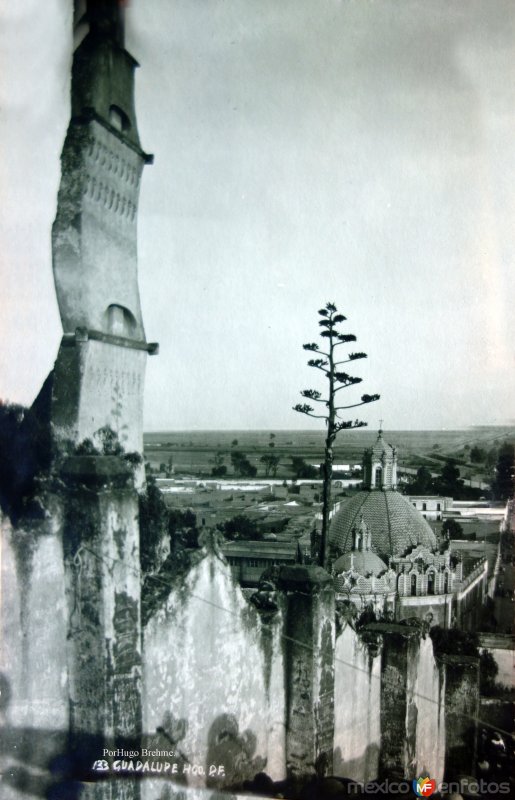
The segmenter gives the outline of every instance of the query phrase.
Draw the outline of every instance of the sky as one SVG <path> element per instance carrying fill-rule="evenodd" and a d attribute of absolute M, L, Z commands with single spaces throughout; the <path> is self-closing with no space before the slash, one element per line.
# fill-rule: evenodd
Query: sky
<path fill-rule="evenodd" d="M 145 429 L 276 429 L 320 426 L 293 411 L 303 388 L 321 388 L 301 346 L 318 335 L 317 310 L 331 300 L 348 319 L 343 331 L 355 334 L 368 359 L 355 365 L 363 384 L 347 391 L 348 402 L 356 402 L 362 392 L 382 394 L 379 402 L 351 412 L 376 427 L 381 417 L 386 429 L 444 428 L 513 422 L 515 418 L 515 3 L 507 0 L 131 0 L 127 14 L 126 47 L 142 65 L 135 76 L 138 124 L 142 147 L 156 158 L 143 174 L 138 221 L 139 280 L 147 340 L 160 342 L 160 356 L 148 359 L 145 396 Z M 69 74 L 72 49 L 72 3 L 68 0 L 0 4 L 0 223 L 2 294 L 0 309 L 0 398 L 30 405 L 56 358 L 61 332 L 52 278 L 50 236 L 60 175 L 59 157 L 69 118 Z"/>

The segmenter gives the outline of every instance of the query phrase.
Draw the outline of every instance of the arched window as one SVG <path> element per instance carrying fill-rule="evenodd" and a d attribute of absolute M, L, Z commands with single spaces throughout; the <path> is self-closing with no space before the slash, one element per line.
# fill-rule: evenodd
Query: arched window
<path fill-rule="evenodd" d="M 130 338 L 134 335 L 136 327 L 136 320 L 130 311 L 125 307 L 115 304 L 111 304 L 106 311 L 106 324 L 108 333 L 116 336 L 120 336 Z"/>
<path fill-rule="evenodd" d="M 383 472 L 382 467 L 376 467 L 375 476 L 375 487 L 377 488 L 381 488 L 382 484 L 382 474 Z"/>
<path fill-rule="evenodd" d="M 449 574 L 446 570 L 445 574 L 444 583 L 444 593 L 447 594 L 449 593 Z"/>
<path fill-rule="evenodd" d="M 125 112 L 122 109 L 115 105 L 111 105 L 109 111 L 109 121 L 112 126 L 113 127 L 120 132 L 129 130 L 131 126 L 129 118 Z"/>
<path fill-rule="evenodd" d="M 428 594 L 433 595 L 435 594 L 435 575 L 434 571 L 430 571 L 427 575 L 428 585 Z"/>
<path fill-rule="evenodd" d="M 417 575 L 414 573 L 412 573 L 411 578 L 411 595 L 416 597 L 417 593 Z"/>

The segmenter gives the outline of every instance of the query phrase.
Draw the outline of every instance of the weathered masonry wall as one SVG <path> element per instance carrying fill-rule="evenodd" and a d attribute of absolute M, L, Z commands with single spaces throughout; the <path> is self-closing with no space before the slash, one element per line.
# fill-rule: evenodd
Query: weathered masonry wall
<path fill-rule="evenodd" d="M 310 774 L 323 758 L 328 772 L 332 772 L 334 728 L 334 662 L 335 614 L 334 593 L 331 576 L 319 567 L 293 567 L 283 567 L 280 572 L 279 587 L 285 593 L 286 613 L 285 637 L 286 671 L 286 762 L 288 774 L 292 776 Z"/>
<path fill-rule="evenodd" d="M 363 641 L 350 625 L 346 624 L 340 635 L 336 637 L 335 660 L 335 689 L 334 774 L 364 783 L 376 779 L 379 771 L 379 754 L 381 734 L 380 720 L 381 670 L 381 655 L 372 655 Z"/>
<path fill-rule="evenodd" d="M 69 613 L 67 624 L 68 645 L 71 755 L 77 772 L 88 776 L 94 761 L 101 758 L 104 747 L 138 747 L 141 734 L 141 645 L 138 504 L 132 475 L 122 460 L 111 456 L 70 458 L 64 465 L 62 476 L 65 486 L 63 538 L 67 602 Z M 116 793 L 117 800 L 138 800 L 139 785 L 131 780 L 121 781 Z M 86 786 L 81 798 L 111 798 L 111 787 L 106 783 Z"/>
<path fill-rule="evenodd" d="M 77 326 L 107 331 L 107 312 L 110 305 L 115 304 L 129 312 L 133 338 L 144 339 L 137 279 L 137 210 L 140 180 L 145 158 L 139 149 L 124 141 L 99 120 L 82 118 L 71 122 L 63 148 L 61 185 L 59 191 L 57 213 L 52 232 L 53 266 L 57 299 L 65 333 L 73 333 Z"/>
<path fill-rule="evenodd" d="M 441 672 L 435 660 L 431 637 L 427 635 L 419 641 L 418 657 L 415 668 L 414 701 L 417 707 L 417 721 L 415 754 L 416 758 L 415 767 L 415 776 L 428 775 L 435 778 L 438 784 L 444 777 L 446 732 L 445 717 L 445 677 Z"/>
<path fill-rule="evenodd" d="M 283 649 L 281 639 L 283 620 L 280 611 L 265 620 L 245 598 L 239 586 L 234 583 L 229 565 L 215 551 L 204 551 L 200 561 L 172 588 L 165 604 L 154 613 L 144 628 L 143 693 L 143 728 L 157 749 L 175 749 L 180 779 L 191 786 L 209 785 L 215 788 L 238 784 L 264 770 L 276 781 L 285 777 L 285 697 Z M 155 800 L 157 786 L 162 787 L 163 782 L 144 781 L 143 797 Z M 210 765 L 224 766 L 224 776 L 210 779 L 208 774 Z"/>
<path fill-rule="evenodd" d="M 52 504 L 52 516 L 35 529 L 24 527 L 13 529 L 7 519 L 2 520 L 1 582 L 2 592 L 1 602 L 0 709 L 2 721 L 0 763 L 2 775 L 2 797 L 6 800 L 18 800 L 43 793 L 50 782 L 49 764 L 64 750 L 68 725 L 68 679 L 66 655 L 66 618 L 63 559 L 59 525 L 61 514 L 57 502 Z"/>
<path fill-rule="evenodd" d="M 83 336 L 77 335 L 69 339 L 63 338 L 54 369 L 52 407 L 53 432 L 57 443 L 68 439 L 76 444 L 87 438 L 95 440 L 95 434 L 100 428 L 108 426 L 115 432 L 126 452 L 142 452 L 142 410 L 145 368 L 147 355 L 145 350 L 130 348 L 88 338 L 85 331 Z"/>
<path fill-rule="evenodd" d="M 416 618 L 424 622 L 430 617 L 433 625 L 438 625 L 445 628 L 449 628 L 452 626 L 453 606 L 453 594 L 444 594 L 440 595 L 429 595 L 412 597 L 408 596 L 402 596 L 398 598 L 397 619 Z"/>
<path fill-rule="evenodd" d="M 446 678 L 445 693 L 446 747 L 445 774 L 446 780 L 451 780 L 461 774 L 474 775 L 477 751 L 477 721 L 479 710 L 479 660 L 474 657 L 445 655 L 442 660 Z"/>
<path fill-rule="evenodd" d="M 368 626 L 382 632 L 381 729 L 380 772 L 382 776 L 413 778 L 426 773 L 438 780 L 443 779 L 445 753 L 444 749 L 446 722 L 443 717 L 444 710 L 442 678 L 434 658 L 432 643 L 429 637 L 422 639 L 418 627 L 386 625 Z"/>

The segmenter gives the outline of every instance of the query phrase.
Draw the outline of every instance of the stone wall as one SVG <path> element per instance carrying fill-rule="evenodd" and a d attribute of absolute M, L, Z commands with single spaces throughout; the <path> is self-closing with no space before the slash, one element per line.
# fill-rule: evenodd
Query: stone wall
<path fill-rule="evenodd" d="M 138 748 L 141 735 L 141 637 L 138 502 L 131 472 L 122 459 L 111 456 L 83 456 L 67 459 L 62 470 L 64 489 L 63 549 L 67 603 L 69 611 L 67 625 L 69 681 L 71 757 L 77 774 L 88 778 L 94 761 L 101 758 L 105 747 Z M 138 800 L 140 786 L 131 780 L 124 780 L 116 794 L 117 800 Z M 107 784 L 86 787 L 82 799 L 111 797 Z"/>
<path fill-rule="evenodd" d="M 445 677 L 441 672 L 435 660 L 431 637 L 427 635 L 420 639 L 417 662 L 415 668 L 414 701 L 417 707 L 417 722 L 414 771 L 416 777 L 428 775 L 440 783 L 444 777 L 446 732 L 445 719 Z"/>
<path fill-rule="evenodd" d="M 335 660 L 335 690 L 334 774 L 364 783 L 377 778 L 378 773 L 380 736 L 381 655 L 372 655 L 363 641 L 348 623 L 336 639 Z"/>
<path fill-rule="evenodd" d="M 283 601 L 285 608 L 286 702 L 286 764 L 288 774 L 292 776 L 303 775 L 322 769 L 332 773 L 334 730 L 334 653 L 335 631 L 335 602 L 331 576 L 319 567 L 290 566 L 280 569 L 278 584 L 283 594 Z"/>
<path fill-rule="evenodd" d="M 284 663 L 282 640 L 283 616 L 282 611 L 262 617 L 234 582 L 229 566 L 214 549 L 204 549 L 199 561 L 172 587 L 164 604 L 155 611 L 144 628 L 143 659 L 143 727 L 153 746 L 159 749 L 173 749 L 176 753 L 180 780 L 190 785 L 218 787 L 236 785 L 264 770 L 276 781 L 285 776 L 285 706 Z M 208 768 L 213 765 L 223 767 L 222 774 L 210 778 Z M 155 799 L 150 783 L 145 783 L 145 797 Z"/>
<path fill-rule="evenodd" d="M 413 779 L 427 773 L 439 781 L 443 778 L 445 755 L 445 732 L 448 723 L 444 718 L 444 689 L 443 678 L 435 661 L 431 639 L 416 625 L 408 626 L 384 624 L 367 627 L 381 633 L 383 642 L 382 654 L 381 705 L 381 741 L 380 774 L 385 777 Z"/>
<path fill-rule="evenodd" d="M 114 431 L 126 452 L 143 452 L 142 413 L 144 378 L 147 354 L 144 350 L 132 349 L 90 339 L 86 335 L 82 338 L 63 339 L 54 368 L 52 403 L 52 417 L 53 433 L 57 442 L 70 440 L 76 444 L 87 438 L 95 440 L 95 433 L 101 428 L 107 426 Z"/>
<path fill-rule="evenodd" d="M 445 773 L 446 780 L 451 780 L 462 774 L 470 775 L 475 773 L 477 748 L 477 719 L 479 711 L 479 660 L 475 657 L 445 655 L 443 659 L 443 668 L 445 672 L 445 706 L 446 750 Z"/>
<path fill-rule="evenodd" d="M 53 502 L 51 515 L 39 525 L 12 528 L 7 519 L 2 520 L 1 628 L 0 705 L 2 727 L 0 756 L 2 777 L 2 797 L 6 800 L 20 800 L 25 797 L 42 797 L 51 781 L 49 768 L 53 760 L 64 751 L 68 721 L 68 679 L 66 649 L 66 613 L 64 587 L 64 571 L 59 524 L 61 515 L 58 504 Z"/>
<path fill-rule="evenodd" d="M 396 615 L 398 620 L 412 618 L 416 618 L 423 622 L 428 622 L 432 625 L 438 625 L 445 628 L 450 628 L 452 625 L 452 619 L 454 611 L 454 606 L 453 595 L 449 594 L 440 594 L 442 595 L 406 596 L 400 596 L 398 599 L 397 611 Z"/>

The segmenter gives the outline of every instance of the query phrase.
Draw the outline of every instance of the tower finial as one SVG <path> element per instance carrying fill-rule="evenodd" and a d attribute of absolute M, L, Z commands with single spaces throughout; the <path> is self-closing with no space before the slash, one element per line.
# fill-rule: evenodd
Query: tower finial
<path fill-rule="evenodd" d="M 380 419 L 379 422 L 379 430 L 378 432 L 380 436 L 383 432 L 383 419 Z"/>

